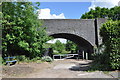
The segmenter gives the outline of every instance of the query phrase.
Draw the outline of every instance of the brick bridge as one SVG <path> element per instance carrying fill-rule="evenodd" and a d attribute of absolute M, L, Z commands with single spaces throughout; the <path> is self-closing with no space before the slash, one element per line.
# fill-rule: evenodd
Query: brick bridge
<path fill-rule="evenodd" d="M 102 24 L 107 20 L 103 18 L 99 18 L 97 19 L 43 19 L 44 23 L 43 27 L 44 27 L 48 28 L 45 30 L 47 30 L 47 34 L 55 38 L 64 38 L 72 41 L 78 45 L 80 49 L 80 50 L 84 51 L 88 53 L 92 53 L 94 52 L 93 48 L 94 46 L 98 46 L 101 42 L 102 40 L 99 34 L 99 29 L 101 25 Z"/>

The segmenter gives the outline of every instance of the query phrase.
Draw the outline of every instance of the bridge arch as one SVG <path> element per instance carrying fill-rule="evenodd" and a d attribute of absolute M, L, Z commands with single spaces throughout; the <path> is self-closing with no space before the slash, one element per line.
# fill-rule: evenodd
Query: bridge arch
<path fill-rule="evenodd" d="M 47 34 L 54 37 L 55 38 L 64 38 L 72 41 L 78 45 L 80 49 L 80 50 L 84 51 L 88 53 L 93 53 L 94 51 L 93 46 L 98 46 L 102 43 L 102 39 L 99 34 L 99 29 L 103 23 L 104 23 L 108 20 L 103 18 L 99 18 L 97 19 L 44 19 L 43 22 L 44 20 L 44 25 L 41 27 L 46 27 Z"/>
<path fill-rule="evenodd" d="M 74 34 L 68 33 L 55 33 L 48 36 L 51 36 L 55 38 L 62 38 L 70 40 L 77 44 L 80 50 L 91 54 L 92 52 L 93 54 L 93 46 L 90 42 L 79 36 Z"/>

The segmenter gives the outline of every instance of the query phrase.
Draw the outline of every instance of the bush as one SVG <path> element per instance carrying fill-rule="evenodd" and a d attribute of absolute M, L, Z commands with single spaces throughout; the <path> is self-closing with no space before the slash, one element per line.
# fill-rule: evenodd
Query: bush
<path fill-rule="evenodd" d="M 54 60 L 49 56 L 45 56 L 40 59 L 43 61 L 48 62 L 52 62 Z"/>
<path fill-rule="evenodd" d="M 99 70 L 120 70 L 120 21 L 109 21 L 104 24 L 102 26 L 100 30 L 100 34 L 103 39 L 102 46 L 100 46 L 96 49 L 96 53 L 92 56 L 94 56 L 94 62 L 92 66 L 92 68 Z"/>
<path fill-rule="evenodd" d="M 42 61 L 41 60 L 37 60 L 36 63 L 42 63 Z"/>
<path fill-rule="evenodd" d="M 22 55 L 20 56 L 16 56 L 16 58 L 18 61 L 25 62 L 34 62 L 41 59 L 42 58 L 38 57 L 30 59 L 31 58 L 24 56 L 26 55 Z"/>
<path fill-rule="evenodd" d="M 34 62 L 41 59 L 40 57 L 37 57 L 30 60 L 30 61 Z"/>
<path fill-rule="evenodd" d="M 16 56 L 16 59 L 19 61 L 28 62 L 29 60 L 29 58 L 24 55 L 20 55 L 22 56 Z"/>
<path fill-rule="evenodd" d="M 101 57 L 101 60 L 98 61 L 101 62 L 101 61 L 105 63 L 101 63 L 104 65 L 109 64 L 109 67 L 112 69 L 116 70 L 120 69 L 120 21 L 109 21 L 104 24 L 103 25 L 100 30 L 100 34 L 103 39 L 103 44 L 105 47 L 105 49 L 102 55 L 98 57 Z M 106 61 L 107 58 L 108 61 Z"/>
<path fill-rule="evenodd" d="M 109 58 L 108 57 L 107 59 L 108 55 L 107 53 L 98 53 L 100 54 L 95 54 L 93 55 L 94 59 L 93 66 L 92 64 L 92 69 L 97 70 L 110 70 Z"/>

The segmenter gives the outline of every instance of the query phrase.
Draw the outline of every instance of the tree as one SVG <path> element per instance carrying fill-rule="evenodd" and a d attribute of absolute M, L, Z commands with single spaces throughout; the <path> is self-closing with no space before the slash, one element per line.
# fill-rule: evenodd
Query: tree
<path fill-rule="evenodd" d="M 105 50 L 103 54 L 109 54 L 105 57 L 109 59 L 109 62 L 104 64 L 109 64 L 110 68 L 113 69 L 120 69 L 120 21 L 109 21 L 104 24 L 103 25 L 100 30 L 100 35 L 101 35 L 103 39 L 103 43 L 105 46 Z"/>
<path fill-rule="evenodd" d="M 62 43 L 58 40 L 57 40 L 54 45 L 55 50 L 56 50 L 60 53 L 62 53 L 63 50 L 65 50 L 65 47 L 63 43 Z"/>
<path fill-rule="evenodd" d="M 34 5 L 30 2 L 3 2 L 2 5 L 2 13 L 3 17 L 2 24 L 2 47 L 3 57 L 17 54 L 17 55 L 24 54 L 30 57 L 31 58 L 33 58 L 41 55 L 42 48 L 42 44 L 47 41 L 48 37 L 46 34 L 45 29 L 39 26 L 43 25 L 42 24 L 42 21 L 37 19 L 37 12 L 35 11 L 39 5 L 39 3 L 35 3 L 37 4 L 36 6 Z"/>
<path fill-rule="evenodd" d="M 120 6 L 116 6 L 112 8 L 111 9 L 105 8 L 96 7 L 94 11 L 92 8 L 89 12 L 87 12 L 81 16 L 81 19 L 89 19 L 102 18 L 106 18 L 106 17 L 113 20 L 120 20 Z"/>
<path fill-rule="evenodd" d="M 76 51 L 77 49 L 77 45 L 71 41 L 69 40 L 67 40 L 66 47 L 66 51 L 71 51 L 71 53 L 74 53 L 72 51 Z"/>
<path fill-rule="evenodd" d="M 120 6 L 115 6 L 117 7 L 114 7 L 110 9 L 108 17 L 109 17 L 114 20 L 120 20 Z"/>

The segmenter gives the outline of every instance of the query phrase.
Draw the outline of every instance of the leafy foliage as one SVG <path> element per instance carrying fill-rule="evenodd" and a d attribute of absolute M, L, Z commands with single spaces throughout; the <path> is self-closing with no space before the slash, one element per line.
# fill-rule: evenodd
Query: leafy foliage
<path fill-rule="evenodd" d="M 76 53 L 77 49 L 78 51 L 78 46 L 74 43 L 72 41 L 68 40 L 67 41 L 65 44 L 60 42 L 58 39 L 54 44 L 50 43 L 44 43 L 43 47 L 46 48 L 52 48 L 53 50 L 53 54 L 65 54 L 72 53 Z"/>
<path fill-rule="evenodd" d="M 71 53 L 74 53 L 72 51 L 76 51 L 78 48 L 76 44 L 69 40 L 67 40 L 66 47 L 66 51 L 71 51 Z"/>
<path fill-rule="evenodd" d="M 84 19 L 90 19 L 101 18 L 105 18 L 107 17 L 108 19 L 112 19 L 104 24 L 103 25 L 100 30 L 100 34 L 103 39 L 103 44 L 102 42 L 101 46 L 98 47 L 98 53 L 94 54 L 94 64 L 92 68 L 94 67 L 94 68 L 102 70 L 116 69 L 120 69 L 120 21 L 116 21 L 119 20 L 120 20 L 120 6 L 115 6 L 117 7 L 109 8 L 111 9 L 105 8 L 96 7 L 95 10 L 92 9 L 88 12 L 84 14 L 83 14 L 81 18 Z"/>
<path fill-rule="evenodd" d="M 92 8 L 89 12 L 87 12 L 80 17 L 83 19 L 89 19 L 102 18 L 106 18 L 106 17 L 111 19 L 114 20 L 120 20 L 120 6 L 117 6 L 110 9 L 106 8 L 104 8 L 96 7 L 94 11 Z"/>
<path fill-rule="evenodd" d="M 40 59 L 43 61 L 48 62 L 52 62 L 54 60 L 52 58 L 48 56 L 45 56 Z"/>
<path fill-rule="evenodd" d="M 29 58 L 27 57 L 24 56 L 26 55 L 22 55 L 20 56 L 16 56 L 17 61 L 20 62 L 20 61 L 27 62 L 29 61 Z"/>
<path fill-rule="evenodd" d="M 55 50 L 56 50 L 60 53 L 62 53 L 63 50 L 65 50 L 65 45 L 58 40 L 57 40 L 54 45 L 50 46 Z"/>
<path fill-rule="evenodd" d="M 38 57 L 36 56 L 41 56 L 42 50 L 42 44 L 48 40 L 48 38 L 47 36 L 44 28 L 40 27 L 42 25 L 43 21 L 37 19 L 37 12 L 35 10 L 38 8 L 39 4 L 35 6 L 30 2 L 3 2 L 2 5 L 2 13 L 3 17 L 2 24 L 2 42 L 3 40 L 2 47 L 3 57 L 5 56 L 18 55 L 25 54 L 25 55 L 30 57 L 31 58 Z"/>
<path fill-rule="evenodd" d="M 94 63 L 92 69 L 105 70 L 116 70 L 120 69 L 120 44 L 119 46 L 120 42 L 120 21 L 111 21 L 113 20 L 109 21 L 104 24 L 103 25 L 100 29 L 100 35 L 102 36 L 103 40 L 103 41 L 102 45 L 98 47 L 98 51 L 99 50 L 95 55 L 94 53 Z"/>
<path fill-rule="evenodd" d="M 120 21 L 109 21 L 103 25 L 100 30 L 100 35 L 101 35 L 103 39 L 103 43 L 106 47 L 105 48 L 104 55 L 107 54 L 106 57 L 107 58 L 110 60 L 106 63 L 111 65 L 109 66 L 113 69 L 120 69 Z"/>
<path fill-rule="evenodd" d="M 120 21 L 116 21 L 119 20 L 120 20 L 120 6 L 115 6 L 117 7 L 109 8 L 111 9 L 105 8 L 96 7 L 95 10 L 92 9 L 88 12 L 84 14 L 83 14 L 81 18 L 84 19 L 90 19 L 101 18 L 105 18 L 107 17 L 108 19 L 112 19 L 104 24 L 103 25 L 100 30 L 100 34 L 103 39 L 103 44 L 100 44 L 102 45 L 98 47 L 98 51 L 95 55 L 94 53 L 94 64 L 93 66 L 98 69 L 103 70 L 118 69 L 120 69 Z"/>

